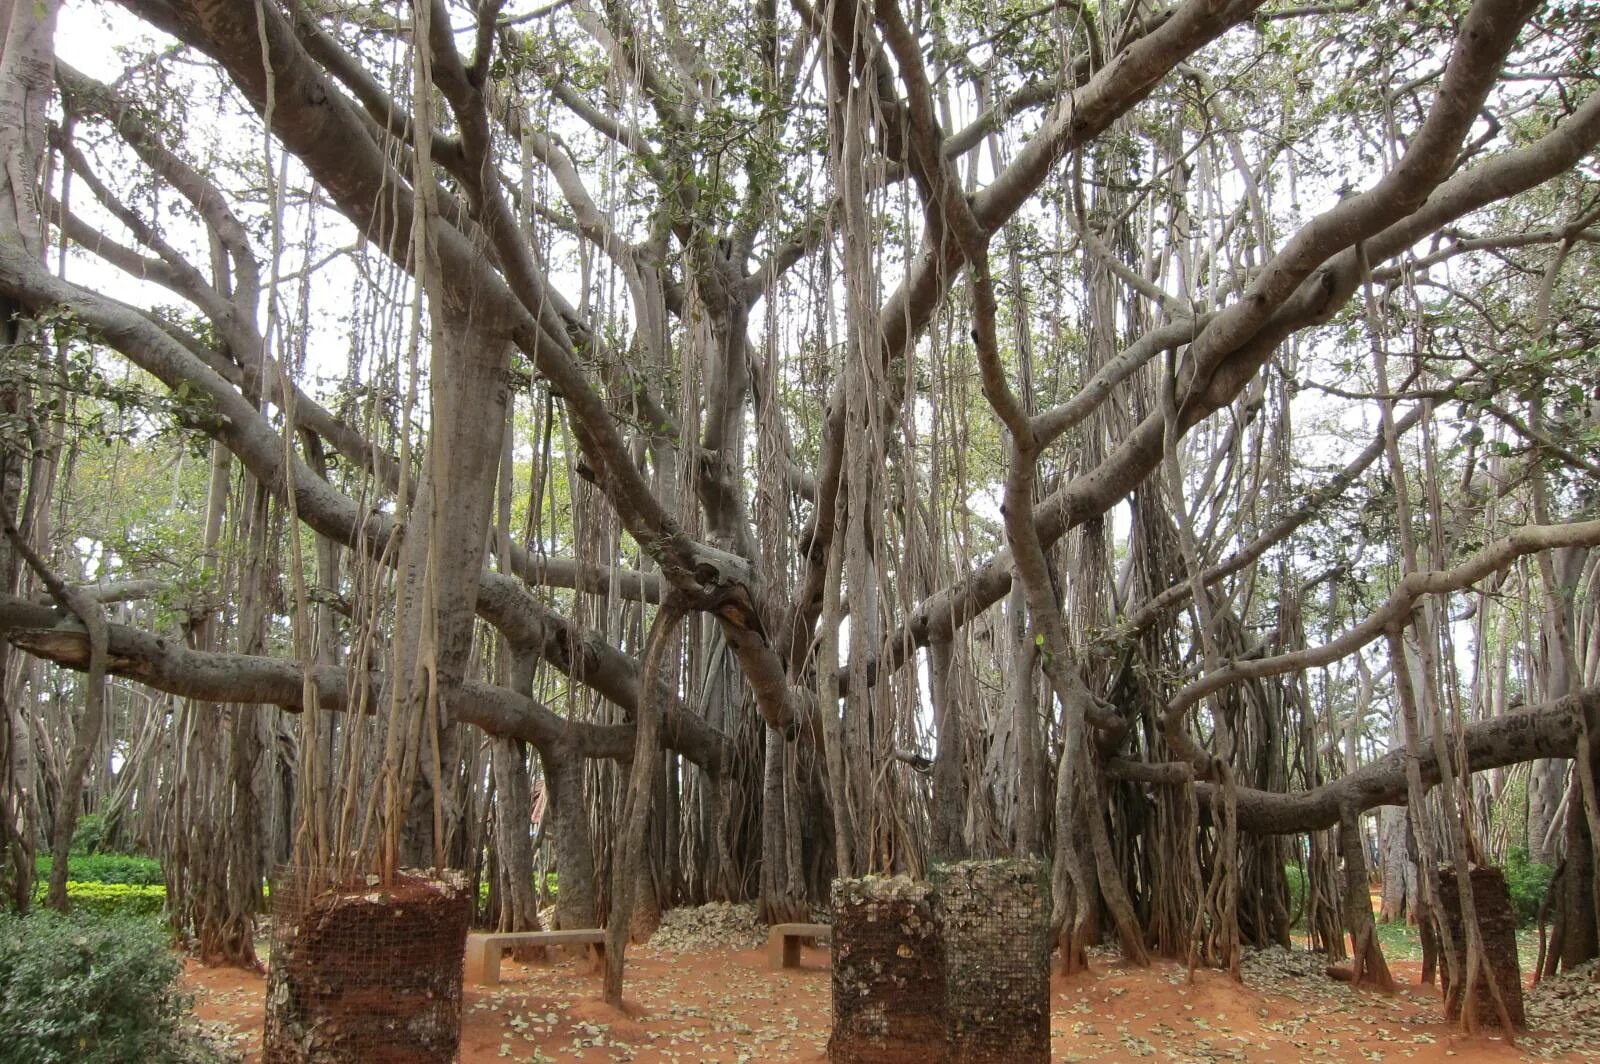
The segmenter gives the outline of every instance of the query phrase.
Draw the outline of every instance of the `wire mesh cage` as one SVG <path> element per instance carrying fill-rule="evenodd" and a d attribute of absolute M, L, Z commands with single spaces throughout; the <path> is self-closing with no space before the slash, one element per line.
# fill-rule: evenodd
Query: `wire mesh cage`
<path fill-rule="evenodd" d="M 471 913 L 471 898 L 460 876 L 404 873 L 394 883 L 381 884 L 375 876 L 333 884 L 326 877 L 291 868 L 280 873 L 271 890 L 273 920 L 263 1059 L 268 1064 L 431 1064 L 455 1060 L 460 1038 L 463 951 Z"/>
<path fill-rule="evenodd" d="M 1500 1027 L 1500 1022 L 1488 982 L 1491 974 L 1498 986 L 1514 1028 L 1523 1030 L 1526 1025 L 1516 934 L 1516 919 L 1503 873 L 1499 868 L 1480 867 L 1469 870 L 1474 904 L 1483 940 L 1486 971 L 1480 971 L 1474 1004 L 1478 1024 L 1487 1027 Z M 1454 866 L 1442 866 L 1439 871 L 1441 908 L 1449 926 L 1459 968 L 1465 972 L 1465 936 L 1458 880 Z M 1449 964 L 1441 965 L 1447 1019 L 1459 1017 L 1464 994 L 1452 993 L 1449 984 Z"/>
<path fill-rule="evenodd" d="M 833 947 L 832 980 L 832 1029 L 828 1051 L 833 1064 L 897 1064 L 901 1062 L 944 1062 L 947 1058 L 943 1013 L 945 1006 L 945 951 L 935 916 L 931 885 L 901 876 L 834 880 L 832 891 Z"/>
<path fill-rule="evenodd" d="M 965 861 L 937 866 L 932 873 L 936 917 L 943 933 L 946 962 L 946 1034 L 951 1064 L 997 1061 L 1048 1062 L 1050 1056 L 1049 899 L 1043 863 L 1032 859 Z"/>

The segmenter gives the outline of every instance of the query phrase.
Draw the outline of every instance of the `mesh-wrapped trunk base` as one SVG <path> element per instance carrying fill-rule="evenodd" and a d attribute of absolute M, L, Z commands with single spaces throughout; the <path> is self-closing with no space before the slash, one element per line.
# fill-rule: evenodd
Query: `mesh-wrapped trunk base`
<path fill-rule="evenodd" d="M 832 891 L 833 945 L 832 980 L 832 1031 L 829 1043 L 829 1059 L 836 1064 L 942 1064 L 947 1058 L 943 1014 L 945 1003 L 945 950 L 933 910 L 932 887 L 900 876 L 835 880 Z"/>
<path fill-rule="evenodd" d="M 264 1064 L 445 1064 L 455 1059 L 460 1039 L 463 952 L 472 902 L 460 880 L 443 881 L 407 873 L 388 886 L 350 884 L 334 889 L 325 879 L 291 871 L 282 875 L 272 889 L 273 929 L 264 1041 Z"/>
<path fill-rule="evenodd" d="M 1049 1062 L 1050 1054 L 1049 905 L 1042 864 L 1036 860 L 989 860 L 946 864 L 933 871 L 936 915 L 944 937 L 947 1003 L 945 1022 L 950 1064 L 978 1064 L 982 1062 Z"/>
<path fill-rule="evenodd" d="M 1482 934 L 1487 972 L 1480 971 L 1475 999 L 1475 1012 L 1480 1026 L 1499 1027 L 1500 1023 L 1487 979 L 1491 973 L 1498 985 L 1512 1023 L 1518 1030 L 1526 1028 L 1520 969 L 1516 939 L 1516 920 L 1502 871 L 1495 868 L 1475 868 L 1470 871 L 1474 903 Z M 1439 870 L 1441 907 L 1449 924 L 1460 970 L 1465 971 L 1465 937 L 1457 878 L 1454 867 L 1446 866 Z M 1462 995 L 1451 995 L 1449 984 L 1449 964 L 1441 964 L 1448 1020 L 1459 1017 Z"/>

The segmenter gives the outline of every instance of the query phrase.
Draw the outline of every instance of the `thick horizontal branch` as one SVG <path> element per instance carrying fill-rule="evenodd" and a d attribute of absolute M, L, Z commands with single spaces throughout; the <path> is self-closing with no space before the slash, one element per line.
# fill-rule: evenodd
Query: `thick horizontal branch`
<path fill-rule="evenodd" d="M 537 554 L 513 543 L 509 552 L 510 569 L 519 577 L 531 584 L 546 587 L 568 589 L 601 596 L 615 595 L 621 599 L 659 604 L 662 600 L 663 590 L 659 573 L 634 569 L 592 564 L 569 558 Z"/>
<path fill-rule="evenodd" d="M 112 624 L 108 626 L 108 672 L 174 695 L 210 702 L 276 705 L 296 712 L 305 708 L 302 665 L 295 660 L 193 650 L 176 639 L 160 636 L 129 626 Z M 633 724 L 604 725 L 562 718 L 536 699 L 495 685 L 467 681 L 449 695 L 455 718 L 491 734 L 524 740 L 544 752 L 570 750 L 587 757 L 625 760 L 633 756 Z M 67 668 L 85 672 L 89 666 L 88 634 L 58 610 L 8 596 L 0 598 L 0 631 L 11 644 L 28 653 Z M 669 711 L 663 722 L 663 741 L 711 774 L 721 772 L 728 755 L 728 740 L 679 708 Z M 319 709 L 348 712 L 353 702 L 349 676 L 345 667 L 326 665 L 312 668 Z M 368 673 L 369 706 L 382 705 L 383 673 Z"/>
<path fill-rule="evenodd" d="M 177 589 L 178 585 L 173 581 L 157 579 L 130 579 L 119 581 L 109 581 L 100 583 L 77 585 L 75 590 L 93 601 L 105 604 L 129 602 L 147 599 Z"/>
<path fill-rule="evenodd" d="M 1278 793 L 1243 787 L 1236 792 L 1239 828 L 1255 834 L 1296 834 L 1321 830 L 1337 825 L 1341 807 L 1348 804 L 1362 811 L 1385 805 L 1400 805 L 1406 802 L 1405 750 L 1396 750 L 1352 773 L 1318 787 L 1296 793 Z M 1542 758 L 1573 757 L 1579 728 L 1578 714 L 1600 715 L 1600 686 L 1593 686 L 1550 703 L 1465 726 L 1462 737 L 1469 772 L 1478 772 Z M 1150 764 L 1115 759 L 1108 764 L 1108 773 L 1116 778 L 1162 785 L 1184 785 L 1191 777 L 1191 766 L 1181 762 Z M 1424 786 L 1436 785 L 1440 777 L 1439 766 L 1429 746 L 1418 757 Z M 1195 783 L 1203 807 L 1209 801 L 1211 784 Z"/>

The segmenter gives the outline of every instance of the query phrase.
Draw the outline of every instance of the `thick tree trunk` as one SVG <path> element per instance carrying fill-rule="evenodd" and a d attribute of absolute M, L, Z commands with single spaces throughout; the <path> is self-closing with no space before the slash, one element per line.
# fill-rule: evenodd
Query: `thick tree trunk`
<path fill-rule="evenodd" d="M 578 751 L 565 745 L 539 751 L 549 810 L 554 826 L 557 877 L 556 926 L 561 929 L 593 928 L 599 924 L 595 876 L 595 857 L 584 799 L 584 759 Z"/>
<path fill-rule="evenodd" d="M 1559 963 L 1562 969 L 1570 970 L 1600 955 L 1600 930 L 1596 918 L 1594 845 L 1581 801 L 1576 794 L 1569 802 L 1565 817 L 1565 865 L 1558 894 L 1560 938 Z"/>
<path fill-rule="evenodd" d="M 48 106 L 53 90 L 53 37 L 61 0 L 0 0 L 0 113 L 6 117 L 0 125 L 0 239 L 19 241 L 35 260 L 42 258 L 44 238 L 39 202 Z M 5 701 L 0 742 L 0 820 L 0 839 L 12 871 L 8 876 L 13 907 L 21 911 L 28 907 L 33 877 L 34 803 L 30 801 L 29 733 L 22 708 L 7 697 L 11 648 L 0 651 L 0 699 Z M 51 906 L 66 910 L 66 864 L 82 781 L 71 771 L 56 811 L 54 858 L 49 896 Z M 18 515 L 25 455 L 10 450 L 0 454 L 0 494 L 9 505 L 5 512 Z M 26 386 L 13 379 L 0 391 L 0 411 L 20 420 L 29 417 Z M 9 355 L 19 354 L 11 346 L 19 341 L 20 324 L 12 319 L 22 309 L 7 299 L 0 307 L 1 323 Z M 21 561 L 9 543 L 0 546 L 7 594 L 15 591 Z M 94 731 L 98 739 L 98 721 L 85 721 Z"/>
<path fill-rule="evenodd" d="M 1553 830 L 1557 813 L 1566 782 L 1570 759 L 1542 758 L 1532 762 L 1528 784 L 1528 810 L 1526 835 L 1524 841 L 1531 861 L 1552 866 L 1555 862 L 1559 831 Z"/>
<path fill-rule="evenodd" d="M 535 931 L 541 929 L 538 911 L 538 896 L 533 879 L 533 850 L 530 830 L 532 791 L 525 745 L 518 740 L 498 738 L 492 740 L 491 762 L 495 788 L 494 843 L 500 877 L 501 905 L 496 927 L 503 931 Z"/>
<path fill-rule="evenodd" d="M 952 676 L 953 656 L 950 641 L 942 638 L 931 641 L 929 655 L 932 696 L 937 744 L 935 750 L 932 778 L 933 800 L 931 854 L 935 859 L 960 860 L 968 855 L 963 829 L 965 813 L 963 710 L 959 685 Z"/>
<path fill-rule="evenodd" d="M 391 873 L 395 862 L 418 867 L 444 864 L 451 840 L 440 836 L 457 817 L 451 805 L 450 777 L 440 773 L 460 759 L 451 698 L 467 674 L 479 584 L 490 526 L 508 404 L 509 338 L 492 322 L 475 317 L 474 308 L 459 308 L 440 298 L 430 307 L 439 320 L 433 347 L 431 386 L 432 413 L 428 457 L 402 549 L 397 611 L 399 627 L 391 683 L 399 685 L 401 711 L 392 720 L 410 734 L 390 738 L 390 800 L 404 811 L 404 824 L 393 824 L 400 850 L 380 863 Z"/>
<path fill-rule="evenodd" d="M 1016 749 L 1015 773 L 1015 852 L 1020 856 L 1032 856 L 1042 853 L 1041 807 L 1043 753 L 1034 683 L 1037 647 L 1029 637 L 1024 592 L 1020 581 L 1015 581 L 1008 595 L 1006 610 L 1013 647 L 1008 663 L 1008 696 L 1011 731 Z"/>
<path fill-rule="evenodd" d="M 1556 551 L 1556 563 L 1551 566 L 1553 601 L 1547 601 L 1544 615 L 1545 696 L 1551 700 L 1566 696 L 1574 687 L 1571 640 L 1574 619 L 1573 602 L 1584 552 L 1573 548 Z M 1528 785 L 1528 812 L 1526 845 L 1531 862 L 1554 865 L 1558 830 L 1555 823 L 1571 764 L 1569 759 L 1542 758 L 1533 762 Z"/>
<path fill-rule="evenodd" d="M 786 770 L 787 744 L 783 733 L 776 729 L 764 728 L 766 739 L 762 795 L 762 852 L 760 914 L 766 923 L 799 922 L 806 920 L 807 900 L 803 889 L 796 889 L 803 881 L 795 862 L 798 858 L 800 840 L 792 837 L 797 827 L 797 819 L 790 816 L 788 812 L 798 806 L 800 796 L 789 793 L 791 780 Z"/>
<path fill-rule="evenodd" d="M 1384 922 L 1394 922 L 1404 919 L 1415 920 L 1415 913 L 1406 905 L 1413 891 L 1415 872 L 1406 843 L 1406 820 L 1404 810 L 1396 807 L 1384 807 L 1379 814 L 1379 827 L 1382 889 L 1379 919 Z"/>
<path fill-rule="evenodd" d="M 1395 985 L 1378 941 L 1369 894 L 1369 877 L 1360 825 L 1360 814 L 1348 807 L 1341 819 L 1339 838 L 1344 864 L 1344 910 L 1346 926 L 1351 940 L 1352 984 L 1358 986 L 1371 984 L 1384 991 L 1392 991 Z"/>
<path fill-rule="evenodd" d="M 1055 854 L 1052 885 L 1052 925 L 1060 952 L 1059 963 L 1063 973 L 1074 974 L 1087 966 L 1086 948 L 1092 943 L 1096 930 L 1097 897 L 1091 872 L 1087 865 L 1081 819 L 1085 801 L 1078 789 L 1079 775 L 1071 762 L 1080 755 L 1069 738 L 1064 744 L 1058 770 L 1054 812 L 1056 825 Z"/>
<path fill-rule="evenodd" d="M 855 839 L 856 835 L 850 776 L 851 759 L 846 756 L 845 704 L 839 693 L 838 670 L 830 666 L 838 660 L 841 617 L 842 546 L 837 535 L 830 546 L 826 562 L 818 642 L 818 690 L 829 801 L 834 837 L 834 863 L 836 876 L 848 878 L 856 873 Z"/>
<path fill-rule="evenodd" d="M 35 852 L 39 826 L 38 790 L 29 717 L 21 697 L 23 677 L 16 672 L 15 652 L 8 641 L 0 641 L 0 850 L 0 881 L 10 907 L 21 914 L 31 907 L 36 866 Z M 22 449 L 0 448 L 0 500 L 6 513 L 16 514 L 21 503 L 25 457 Z M 0 587 L 8 596 L 18 593 L 23 560 L 6 537 L 0 536 Z M 0 336 L 5 347 L 0 357 L 8 362 L 18 354 L 19 325 L 13 318 L 21 309 L 9 299 L 0 298 Z M 0 417 L 20 420 L 26 405 L 26 389 L 18 382 L 0 385 Z"/>
<path fill-rule="evenodd" d="M 676 604 L 663 604 L 658 610 L 646 641 L 641 671 L 643 690 L 636 713 L 634 753 L 629 775 L 620 835 L 614 848 L 605 953 L 604 998 L 611 1006 L 622 1007 L 625 950 L 631 935 L 631 921 L 642 880 L 648 875 L 647 831 L 660 772 L 660 693 L 665 663 L 684 612 Z M 675 674 L 669 685 L 676 687 Z"/>
<path fill-rule="evenodd" d="M 0 880 L 11 908 L 22 914 L 31 906 L 36 865 L 35 853 L 39 827 L 38 784 L 30 722 L 22 697 L 23 676 L 15 672 L 15 652 L 9 642 L 0 640 L 0 849 Z M 20 508 L 27 456 L 24 448 L 0 444 L 0 512 L 17 514 Z M 8 364 L 25 356 L 19 348 L 23 328 L 15 316 L 23 309 L 8 298 L 0 297 L 0 360 Z M 29 389 L 19 380 L 0 382 L 0 418 L 20 423 L 27 415 Z M 21 555 L 6 537 L 0 536 L 0 588 L 8 595 L 18 594 L 23 566 Z M 5 69 L 0 56 L 0 73 Z"/>

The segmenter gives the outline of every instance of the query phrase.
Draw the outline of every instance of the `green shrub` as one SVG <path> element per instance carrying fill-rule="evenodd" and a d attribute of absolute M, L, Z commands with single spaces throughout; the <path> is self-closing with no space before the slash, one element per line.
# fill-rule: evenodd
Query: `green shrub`
<path fill-rule="evenodd" d="M 1554 869 L 1548 865 L 1532 863 L 1525 848 L 1515 847 L 1508 852 L 1503 869 L 1513 909 L 1521 926 L 1535 921 L 1540 906 L 1547 892 Z"/>
<path fill-rule="evenodd" d="M 549 871 L 546 875 L 546 893 L 553 896 L 557 893 L 558 889 L 557 873 Z M 478 888 L 478 899 L 480 905 L 485 903 L 488 897 L 490 885 L 486 879 L 479 881 Z"/>
<path fill-rule="evenodd" d="M 75 854 L 68 858 L 68 877 L 70 881 L 146 885 L 164 885 L 164 878 L 161 865 L 158 859 L 127 854 L 103 854 L 81 855 Z M 42 881 L 48 881 L 53 860 L 47 855 L 37 858 L 37 878 Z"/>
<path fill-rule="evenodd" d="M 81 882 L 69 880 L 67 887 L 69 904 L 74 912 L 83 912 L 103 917 L 156 917 L 162 913 L 166 895 L 165 886 L 115 883 Z M 42 903 L 47 893 L 47 883 L 41 878 L 36 884 L 35 901 Z"/>
<path fill-rule="evenodd" d="M 103 814 L 98 813 L 91 813 L 81 816 L 75 826 L 70 851 L 74 855 L 95 853 L 99 850 L 104 838 L 105 826 Z"/>
<path fill-rule="evenodd" d="M 159 916 L 163 910 L 166 894 L 164 886 L 112 883 L 80 882 L 68 881 L 68 901 L 74 910 L 92 913 L 105 917 L 128 916 Z"/>
<path fill-rule="evenodd" d="M 1291 864 L 1284 866 L 1284 875 L 1288 890 L 1291 926 L 1298 929 L 1303 927 L 1307 906 L 1307 881 L 1304 871 L 1299 865 Z"/>
<path fill-rule="evenodd" d="M 174 984 L 181 966 L 160 926 L 149 920 L 109 919 L 83 915 L 68 917 L 42 911 L 23 917 L 0 913 L 0 1059 L 0 1064 L 124 1064 L 135 1061 L 168 1064 L 214 1060 L 216 1056 L 184 1030 L 182 1022 L 190 1003 Z"/>

